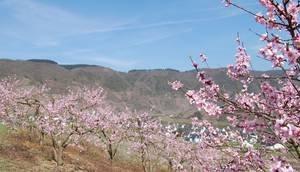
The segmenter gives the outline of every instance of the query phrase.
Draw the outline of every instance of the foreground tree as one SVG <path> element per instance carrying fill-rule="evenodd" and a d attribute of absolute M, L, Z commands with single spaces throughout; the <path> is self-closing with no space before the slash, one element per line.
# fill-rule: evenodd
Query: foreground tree
<path fill-rule="evenodd" d="M 45 89 L 44 85 L 40 87 L 30 86 L 24 87 L 21 80 L 19 80 L 14 77 L 8 77 L 1 80 L 0 83 L 0 121 L 5 124 L 9 127 L 15 129 L 19 127 L 27 127 L 30 125 L 30 121 L 33 116 L 33 111 L 36 107 L 34 106 L 38 104 L 38 97 L 44 93 Z"/>
<path fill-rule="evenodd" d="M 131 143 L 132 141 L 131 148 L 138 156 L 141 162 L 142 166 L 144 172 L 148 172 L 155 171 L 156 164 L 159 159 L 159 152 L 161 151 L 159 148 L 163 142 L 164 136 L 162 128 L 162 125 L 158 119 L 154 118 L 147 113 L 140 113 L 132 116 L 130 120 L 130 130 L 128 133 L 128 138 L 129 136 Z"/>
<path fill-rule="evenodd" d="M 2 79 L 0 82 L 0 118 L 2 123 L 14 123 L 14 122 L 16 118 L 15 116 L 10 113 L 13 112 L 17 105 L 17 102 L 20 97 L 22 97 L 17 90 L 18 89 L 19 81 L 13 78 L 5 78 L 7 79 Z"/>
<path fill-rule="evenodd" d="M 271 62 L 273 68 L 282 70 L 281 76 L 268 76 L 264 74 L 260 76 L 256 76 L 250 71 L 251 67 L 250 57 L 238 35 L 237 42 L 238 46 L 236 56 L 236 64 L 228 66 L 227 75 L 232 79 L 240 82 L 243 87 L 239 92 L 234 95 L 224 90 L 203 71 L 198 68 L 198 64 L 192 60 L 193 65 L 198 73 L 197 78 L 201 86 L 200 90 L 186 90 L 180 81 L 176 81 L 171 84 L 173 89 L 178 90 L 185 90 L 187 97 L 191 104 L 193 104 L 200 110 L 206 112 L 207 115 L 218 117 L 226 115 L 229 123 L 236 128 L 240 128 L 245 133 L 255 133 L 261 141 L 261 146 L 264 147 L 269 144 L 279 143 L 283 144 L 296 161 L 300 163 L 300 89 L 299 85 L 300 71 L 300 35 L 299 22 L 300 2 L 293 0 L 284 0 L 280 1 L 272 0 L 259 0 L 260 5 L 265 9 L 264 13 L 258 13 L 250 11 L 242 7 L 230 0 L 225 0 L 226 6 L 234 6 L 254 16 L 257 22 L 266 28 L 266 33 L 257 34 L 266 45 L 260 49 L 259 53 L 261 58 Z M 292 171 L 291 166 L 286 163 L 284 159 L 275 157 L 270 160 L 264 159 L 262 164 L 260 160 L 252 167 L 256 170 L 262 170 L 267 167 L 272 171 Z M 239 165 L 241 161 L 235 161 L 225 166 L 226 169 L 237 170 L 243 170 L 239 168 L 244 166 Z M 254 92 L 249 89 L 250 84 L 257 80 L 260 82 L 260 91 Z M 258 159 L 258 152 L 252 149 L 248 157 L 252 159 Z M 206 62 L 206 56 L 200 55 L 201 61 Z M 234 150 L 233 154 L 238 153 Z"/>
<path fill-rule="evenodd" d="M 119 147 L 123 142 L 128 140 L 128 134 L 130 123 L 130 115 L 126 111 L 122 112 L 117 112 L 110 106 L 105 105 L 105 106 L 96 107 L 94 113 L 90 115 L 89 122 L 86 123 L 86 127 L 90 129 L 91 133 L 87 136 L 88 140 L 101 146 L 106 152 L 112 165 L 113 161 L 115 158 L 119 149 Z"/>
<path fill-rule="evenodd" d="M 86 127 L 91 120 L 90 119 L 96 108 L 104 104 L 103 96 L 103 92 L 102 88 L 91 89 L 83 88 L 78 89 L 71 89 L 67 94 L 63 95 L 47 95 L 40 101 L 39 116 L 36 122 L 39 130 L 49 135 L 52 141 L 53 151 L 53 156 L 58 166 L 63 165 L 63 152 L 66 147 L 70 144 L 81 138 L 92 131 L 90 128 Z"/>

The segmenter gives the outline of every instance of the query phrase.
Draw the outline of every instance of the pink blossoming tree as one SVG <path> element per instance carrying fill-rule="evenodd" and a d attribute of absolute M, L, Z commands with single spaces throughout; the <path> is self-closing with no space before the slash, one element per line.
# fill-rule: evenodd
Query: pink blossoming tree
<path fill-rule="evenodd" d="M 119 149 L 119 147 L 123 142 L 128 141 L 128 136 L 130 124 L 130 113 L 126 112 L 127 111 L 122 112 L 118 112 L 106 104 L 105 106 L 98 106 L 93 113 L 89 116 L 89 120 L 85 123 L 87 128 L 90 128 L 91 132 L 87 139 L 92 141 L 90 142 L 97 143 L 101 143 L 97 145 L 99 145 L 106 151 L 112 166 L 113 161 L 115 158 Z"/>
<path fill-rule="evenodd" d="M 200 69 L 198 64 L 192 60 L 193 65 L 197 72 L 197 78 L 201 86 L 200 90 L 186 90 L 181 82 L 176 81 L 171 84 L 173 89 L 178 90 L 184 90 L 187 98 L 193 104 L 200 110 L 204 112 L 208 115 L 218 117 L 226 115 L 228 122 L 234 127 L 246 133 L 256 133 L 261 141 L 262 150 L 268 143 L 280 143 L 284 145 L 289 152 L 299 163 L 300 159 L 300 89 L 299 85 L 300 77 L 300 35 L 299 22 L 300 2 L 293 0 L 259 0 L 260 5 L 264 8 L 264 12 L 253 12 L 246 9 L 235 3 L 231 0 L 225 0 L 226 6 L 234 6 L 254 16 L 257 23 L 263 25 L 266 29 L 266 33 L 257 34 L 265 45 L 259 51 L 258 56 L 270 62 L 274 69 L 280 69 L 282 75 L 278 77 L 264 75 L 258 76 L 254 75 L 251 71 L 251 59 L 238 35 L 237 42 L 238 46 L 236 56 L 236 63 L 228 66 L 227 75 L 232 79 L 240 82 L 243 87 L 235 96 L 223 89 L 203 71 Z M 234 160 L 224 168 L 234 170 L 242 170 L 250 166 L 256 170 L 268 168 L 272 171 L 292 171 L 292 167 L 282 158 L 274 158 L 268 161 L 266 158 L 261 158 L 261 153 L 253 148 L 242 155 L 249 161 Z M 249 87 L 254 80 L 260 82 L 260 90 L 256 92 L 250 90 Z M 237 157 L 241 156 L 238 150 L 234 150 L 231 154 Z M 205 58 L 201 55 L 200 60 L 206 62 Z"/>
<path fill-rule="evenodd" d="M 63 152 L 66 147 L 78 139 L 91 132 L 92 132 L 91 128 L 87 127 L 91 121 L 92 115 L 96 110 L 95 109 L 104 104 L 103 96 L 103 92 L 102 88 L 91 89 L 83 88 L 78 89 L 70 89 L 68 93 L 64 95 L 52 95 L 54 94 L 49 95 L 45 94 L 45 96 L 40 101 L 39 115 L 36 121 L 39 130 L 49 135 L 52 141 L 53 151 L 54 155 L 54 159 L 57 163 L 57 165 L 63 165 Z"/>
<path fill-rule="evenodd" d="M 128 136 L 130 139 L 131 143 L 132 143 L 130 147 L 138 156 L 141 162 L 142 166 L 144 172 L 149 172 L 154 170 L 155 166 L 155 160 L 158 160 L 159 156 L 159 146 L 163 143 L 163 139 L 162 126 L 160 122 L 155 118 L 154 118 L 147 113 L 142 113 L 138 114 L 135 114 L 131 117 L 130 121 L 130 130 Z"/>
<path fill-rule="evenodd" d="M 29 127 L 30 120 L 34 113 L 32 110 L 36 108 L 33 107 L 38 103 L 38 97 L 45 91 L 44 86 L 38 87 L 30 86 L 32 87 L 24 87 L 21 81 L 13 77 L 9 77 L 0 81 L 0 116 L 1 122 L 7 125 L 7 127 L 13 128 L 24 127 Z"/>
<path fill-rule="evenodd" d="M 19 81 L 13 78 L 8 78 L 0 81 L 0 118 L 2 123 L 14 123 L 16 117 L 13 115 L 11 115 L 11 112 L 13 112 L 17 105 L 17 100 L 22 96 L 18 94 L 20 92 L 17 92 L 18 86 L 19 85 L 18 83 Z"/>

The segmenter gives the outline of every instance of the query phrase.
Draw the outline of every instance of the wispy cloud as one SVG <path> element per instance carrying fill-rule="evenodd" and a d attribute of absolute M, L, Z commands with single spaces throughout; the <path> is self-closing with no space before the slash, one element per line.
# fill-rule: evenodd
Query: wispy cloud
<path fill-rule="evenodd" d="M 197 10 L 200 12 L 211 12 L 224 9 L 227 8 L 229 8 L 224 5 L 216 7 L 211 7 L 200 9 Z M 247 3 L 243 3 L 239 4 L 243 7 L 247 7 L 246 8 L 255 6 L 259 5 L 259 2 L 249 2 Z"/>
<path fill-rule="evenodd" d="M 194 23 L 206 22 L 211 21 L 215 21 L 219 20 L 234 17 L 243 14 L 243 12 L 236 10 L 234 11 L 230 11 L 229 13 L 215 17 L 207 18 L 198 18 L 190 19 L 176 20 L 162 21 L 154 23 L 144 24 L 134 24 L 125 26 L 121 26 L 109 28 L 100 29 L 92 30 L 90 31 L 94 33 L 99 32 L 108 32 L 119 31 L 130 30 L 147 29 L 151 28 L 164 27 L 168 26 L 185 24 Z"/>
<path fill-rule="evenodd" d="M 0 7 L 7 9 L 10 13 L 10 15 L 15 22 L 13 26 L 9 25 L 1 29 L 5 33 L 9 34 L 9 35 L 21 40 L 32 40 L 34 45 L 39 46 L 57 46 L 63 38 L 80 34 L 89 33 L 95 29 L 104 28 L 121 27 L 119 26 L 128 24 L 128 21 L 122 21 L 103 19 L 105 18 L 90 19 L 90 18 L 81 16 L 73 12 L 60 8 L 59 7 L 41 3 L 40 1 L 30 0 L 5 0 L 0 3 Z"/>
<path fill-rule="evenodd" d="M 189 28 L 184 30 L 171 33 L 163 34 L 165 33 L 161 34 L 152 35 L 150 36 L 145 38 L 141 38 L 136 41 L 135 41 L 131 43 L 127 46 L 126 47 L 126 48 L 138 46 L 146 44 L 155 42 L 170 38 L 175 37 L 181 34 L 187 33 L 192 31 L 193 30 Z"/>
<path fill-rule="evenodd" d="M 129 59 L 125 60 L 127 59 L 122 60 L 114 58 L 102 56 L 95 56 L 97 57 L 92 57 L 91 60 L 95 61 L 95 62 L 108 65 L 113 67 L 124 68 L 132 68 L 138 64 L 138 61 L 128 60 Z"/>
<path fill-rule="evenodd" d="M 43 3 L 41 1 L 31 0 L 5 0 L 0 3 L 0 7 L 4 7 L 10 11 L 12 18 L 16 21 L 13 26 L 9 25 L 3 26 L 0 30 L 2 34 L 6 34 L 22 41 L 28 42 L 37 47 L 52 47 L 59 46 L 66 37 L 78 36 L 86 34 L 106 33 L 109 32 L 133 30 L 143 30 L 157 28 L 167 27 L 175 25 L 179 25 L 213 21 L 224 19 L 236 16 L 242 13 L 238 11 L 233 11 L 214 17 L 203 17 L 191 19 L 161 21 L 152 23 L 140 23 L 139 19 L 133 18 L 124 20 L 99 18 L 90 18 L 82 16 L 78 14 L 59 7 Z M 159 38 L 148 38 L 135 44 L 139 44 L 156 41 L 174 36 L 172 35 L 165 35 Z M 215 10 L 213 7 L 207 10 Z"/>
<path fill-rule="evenodd" d="M 132 68 L 133 68 L 139 63 L 138 60 L 131 60 L 134 58 L 119 57 L 121 56 L 115 57 L 108 56 L 100 53 L 93 49 L 88 49 L 82 48 L 84 49 L 75 49 L 71 50 L 63 51 L 59 53 L 58 54 L 65 59 L 69 59 L 64 61 L 64 63 L 72 64 L 75 60 L 76 63 L 83 63 L 96 64 L 108 66 L 114 68 L 124 69 L 126 70 Z"/>

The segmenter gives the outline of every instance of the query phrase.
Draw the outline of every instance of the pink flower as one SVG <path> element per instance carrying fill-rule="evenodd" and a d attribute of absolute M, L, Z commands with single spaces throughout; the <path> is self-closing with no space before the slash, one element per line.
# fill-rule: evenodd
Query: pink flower
<path fill-rule="evenodd" d="M 262 34 L 260 38 L 260 40 L 264 41 L 268 39 L 268 34 L 266 33 L 264 34 Z"/>
<path fill-rule="evenodd" d="M 231 4 L 231 0 L 223 0 L 224 4 L 225 2 L 225 7 L 229 7 Z"/>
<path fill-rule="evenodd" d="M 172 89 L 177 91 L 177 90 L 181 89 L 184 85 L 179 81 L 175 80 L 177 81 L 169 82 L 168 83 L 170 86 L 171 84 Z"/>
<path fill-rule="evenodd" d="M 294 40 L 294 44 L 296 48 L 300 49 L 300 36 L 297 36 Z"/>
<path fill-rule="evenodd" d="M 280 158 L 273 158 L 272 163 L 270 169 L 271 172 L 294 172 L 294 169 L 285 161 Z"/>
<path fill-rule="evenodd" d="M 250 72 L 249 73 L 250 63 L 250 57 L 247 53 L 245 48 L 239 45 L 237 49 L 236 58 L 236 63 L 233 65 L 228 65 L 227 72 L 228 76 L 232 78 L 233 79 L 237 79 L 235 80 L 241 79 L 243 80 L 249 76 Z M 238 42 L 240 44 L 241 44 L 239 40 Z"/>
<path fill-rule="evenodd" d="M 202 62 L 206 62 L 207 60 L 207 59 L 206 55 L 201 53 L 200 56 L 201 63 Z"/>

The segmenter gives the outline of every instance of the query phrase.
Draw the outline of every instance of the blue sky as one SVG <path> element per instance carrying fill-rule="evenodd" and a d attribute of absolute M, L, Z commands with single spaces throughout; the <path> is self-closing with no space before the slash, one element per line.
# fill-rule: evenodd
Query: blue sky
<path fill-rule="evenodd" d="M 209 67 L 224 67 L 233 62 L 236 47 L 235 43 L 236 33 L 239 32 L 253 60 L 253 68 L 257 70 L 265 70 L 269 66 L 261 60 L 255 57 L 258 48 L 262 45 L 257 36 L 250 32 L 250 28 L 258 32 L 264 30 L 255 23 L 252 17 L 237 9 L 224 7 L 220 0 L 0 0 L 0 58 L 19 59 L 51 59 L 63 64 L 94 64 L 109 67 L 121 71 L 134 69 L 172 68 L 182 70 L 190 70 L 191 66 L 188 56 L 192 56 L 197 59 L 200 52 L 204 52 L 209 58 Z M 258 9 L 258 2 L 253 0 L 240 0 L 241 4 L 249 9 Z"/>

